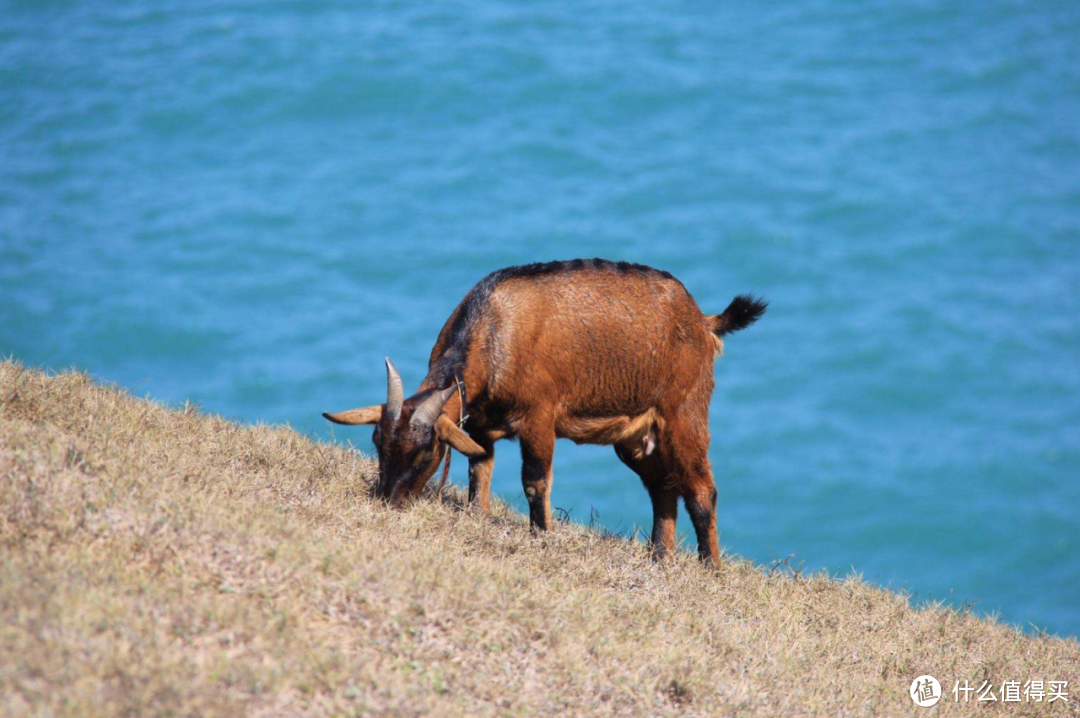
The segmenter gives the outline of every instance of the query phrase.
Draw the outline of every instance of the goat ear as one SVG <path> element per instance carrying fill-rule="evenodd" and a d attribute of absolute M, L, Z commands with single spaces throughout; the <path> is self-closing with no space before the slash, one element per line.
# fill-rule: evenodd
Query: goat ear
<path fill-rule="evenodd" d="M 374 424 L 379 422 L 383 413 L 384 405 L 375 405 L 332 414 L 330 413 L 323 413 L 323 417 L 334 423 L 346 425 L 355 425 Z"/>
<path fill-rule="evenodd" d="M 486 451 L 474 441 L 459 427 L 449 418 L 444 415 L 437 420 L 436 431 L 439 438 L 466 456 L 474 458 L 486 455 Z"/>

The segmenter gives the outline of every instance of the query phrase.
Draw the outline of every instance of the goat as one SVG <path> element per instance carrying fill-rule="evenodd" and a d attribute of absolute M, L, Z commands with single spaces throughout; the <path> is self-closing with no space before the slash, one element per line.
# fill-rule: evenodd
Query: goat
<path fill-rule="evenodd" d="M 636 264 L 595 259 L 543 263 L 503 269 L 488 275 L 469 292 L 446 321 L 430 355 L 428 373 L 416 393 L 406 399 L 401 378 L 388 357 L 386 363 L 388 382 L 386 403 L 323 416 L 340 425 L 373 424 L 380 474 L 374 493 L 399 508 L 420 494 L 450 446 L 469 457 L 469 502 L 487 512 L 496 439 L 518 438 L 523 462 L 522 480 L 533 530 L 544 531 L 551 526 L 552 459 L 556 437 L 579 443 L 613 445 L 618 458 L 639 476 L 651 498 L 654 518 L 651 540 L 657 559 L 674 550 L 678 501 L 682 497 L 696 533 L 700 558 L 718 565 L 720 558 L 716 527 L 716 491 L 708 457 L 708 408 L 714 386 L 713 359 L 723 353 L 723 336 L 750 326 L 766 311 L 767 302 L 740 294 L 721 315 L 704 315 L 684 285 L 667 272 Z"/>

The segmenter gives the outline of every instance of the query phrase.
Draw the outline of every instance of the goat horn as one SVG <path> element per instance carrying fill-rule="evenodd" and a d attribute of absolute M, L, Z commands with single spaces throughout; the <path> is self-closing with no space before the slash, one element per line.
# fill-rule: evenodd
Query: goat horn
<path fill-rule="evenodd" d="M 389 358 L 385 360 L 387 372 L 387 400 L 386 405 L 387 411 L 392 420 L 396 421 L 400 416 L 403 404 L 404 398 L 403 382 L 399 374 Z"/>
<path fill-rule="evenodd" d="M 447 402 L 458 390 L 456 383 L 448 388 L 434 393 L 423 402 L 415 411 L 410 421 L 410 424 L 418 424 L 429 427 L 433 426 L 441 414 L 443 408 Z"/>

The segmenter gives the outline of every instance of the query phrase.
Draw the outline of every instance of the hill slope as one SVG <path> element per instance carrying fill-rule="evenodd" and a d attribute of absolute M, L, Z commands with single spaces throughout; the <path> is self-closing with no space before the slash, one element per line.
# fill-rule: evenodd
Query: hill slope
<path fill-rule="evenodd" d="M 77 372 L 52 377 L 8 362 L 0 364 L 0 709 L 6 715 L 468 714 L 683 715 L 869 715 L 914 713 L 907 689 L 914 676 L 930 672 L 950 690 L 954 680 L 1057 679 L 1075 682 L 1080 653 L 1077 641 L 1028 636 L 989 620 L 939 608 L 913 610 L 902 596 L 853 580 L 779 576 L 731 558 L 717 576 L 686 555 L 656 566 L 641 544 L 562 524 L 550 536 L 532 538 L 522 517 L 500 504 L 490 518 L 465 510 L 456 491 L 429 497 L 404 513 L 387 510 L 367 498 L 374 462 L 357 452 L 309 440 L 286 427 L 241 426 L 191 409 L 175 410 L 98 385 Z M 994 704 L 1001 713 L 1075 714 L 1079 696 L 1069 702 Z M 956 705 L 949 693 L 934 712 L 968 714 L 977 706 Z"/>

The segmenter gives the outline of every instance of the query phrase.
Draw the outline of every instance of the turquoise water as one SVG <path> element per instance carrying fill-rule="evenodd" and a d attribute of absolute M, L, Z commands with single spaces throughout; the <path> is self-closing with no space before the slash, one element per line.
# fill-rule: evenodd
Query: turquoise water
<path fill-rule="evenodd" d="M 1080 631 L 1080 11 L 1076 3 L 819 2 L 744 8 L 703 2 L 511 4 L 507 3 L 152 1 L 90 3 L 0 0 L 0 352 L 46 368 L 79 367 L 142 393 L 251 421 L 284 422 L 323 438 L 332 434 L 318 414 L 384 399 L 383 356 L 390 355 L 414 388 L 442 322 L 472 284 L 496 267 L 539 260 L 597 256 L 648 263 L 681 277 L 706 311 L 719 312 L 738 291 L 762 292 L 773 304 L 761 323 L 729 340 L 711 413 L 723 545 L 763 564 L 794 554 L 807 568 L 862 572 L 870 580 L 1002 615 L 1009 622 L 1074 635 Z M 553 501 L 582 522 L 595 510 L 604 526 L 626 532 L 651 523 L 646 494 L 608 448 L 559 444 Z M 517 446 L 503 442 L 497 448 L 496 491 L 522 507 Z M 338 428 L 333 436 L 370 449 L 370 431 Z"/>

